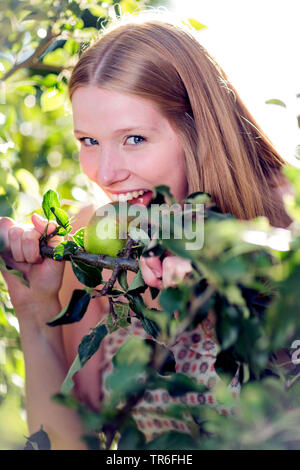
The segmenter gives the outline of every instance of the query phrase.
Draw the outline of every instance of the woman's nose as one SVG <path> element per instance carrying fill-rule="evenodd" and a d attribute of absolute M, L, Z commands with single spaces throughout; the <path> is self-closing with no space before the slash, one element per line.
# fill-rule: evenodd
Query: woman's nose
<path fill-rule="evenodd" d="M 126 168 L 125 169 L 121 158 L 117 157 L 119 156 L 114 153 L 109 151 L 102 151 L 98 161 L 97 178 L 97 182 L 102 185 L 107 186 L 111 185 L 120 181 L 127 179 L 131 172 Z"/>

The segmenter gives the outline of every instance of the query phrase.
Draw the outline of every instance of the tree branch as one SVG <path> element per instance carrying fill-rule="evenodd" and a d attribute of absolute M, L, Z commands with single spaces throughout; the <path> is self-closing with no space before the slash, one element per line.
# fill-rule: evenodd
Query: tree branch
<path fill-rule="evenodd" d="M 115 267 L 126 270 L 132 271 L 137 273 L 139 269 L 139 265 L 137 260 L 129 258 L 118 258 L 110 257 L 106 255 L 96 255 L 78 251 L 76 254 L 72 255 L 72 259 L 76 261 L 77 260 L 96 267 L 101 268 L 114 270 Z M 43 246 L 43 244 L 40 248 L 40 252 L 43 257 L 53 258 L 54 254 L 54 249 L 48 246 Z M 70 260 L 67 256 L 64 260 Z"/>
<path fill-rule="evenodd" d="M 49 26 L 46 37 L 42 39 L 40 43 L 36 49 L 31 56 L 24 61 L 19 63 L 15 63 L 10 70 L 9 69 L 1 79 L 1 81 L 5 81 L 18 70 L 22 68 L 26 68 L 35 66 L 38 62 L 37 60 L 47 49 L 51 44 L 58 36 L 58 34 L 53 34 L 51 26 Z"/>

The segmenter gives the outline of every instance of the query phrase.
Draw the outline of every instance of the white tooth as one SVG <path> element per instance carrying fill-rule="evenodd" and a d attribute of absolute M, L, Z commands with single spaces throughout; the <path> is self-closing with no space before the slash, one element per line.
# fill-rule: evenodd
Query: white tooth
<path fill-rule="evenodd" d="M 133 194 L 131 193 L 127 193 L 128 197 L 127 195 L 127 200 L 132 200 L 133 198 Z"/>
<path fill-rule="evenodd" d="M 111 196 L 113 201 L 117 201 L 118 199 L 118 195 L 111 194 L 113 195 Z"/>
<path fill-rule="evenodd" d="M 120 194 L 119 197 L 119 201 L 121 202 L 125 202 L 127 199 L 125 194 Z"/>
<path fill-rule="evenodd" d="M 142 195 L 145 191 L 144 190 L 141 190 L 137 192 L 139 193 L 137 194 Z"/>
<path fill-rule="evenodd" d="M 139 196 L 139 192 L 137 191 L 135 191 L 132 193 L 134 198 L 137 198 Z"/>

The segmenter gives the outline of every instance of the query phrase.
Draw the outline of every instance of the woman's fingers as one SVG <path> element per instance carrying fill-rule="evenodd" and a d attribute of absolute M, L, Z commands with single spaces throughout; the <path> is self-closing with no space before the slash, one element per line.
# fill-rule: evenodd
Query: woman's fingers
<path fill-rule="evenodd" d="M 35 228 L 39 233 L 39 238 L 44 232 L 46 224 L 47 226 L 48 221 L 37 214 L 33 214 L 31 218 Z M 53 248 L 57 246 L 62 240 L 61 236 L 56 235 L 48 240 L 47 244 L 48 246 Z M 56 222 L 49 222 L 47 230 L 47 235 L 51 234 L 57 227 L 58 226 Z"/>
<path fill-rule="evenodd" d="M 13 257 L 15 261 L 20 262 L 24 262 L 25 260 L 22 247 L 22 240 L 23 230 L 22 228 L 15 225 L 14 225 L 9 229 L 8 233 L 9 243 L 11 252 Z"/>
<path fill-rule="evenodd" d="M 158 269 L 158 265 L 157 261 L 152 261 L 152 266 L 155 265 L 157 270 L 153 270 L 153 269 L 150 262 L 150 268 L 149 266 L 149 262 L 150 258 L 146 258 L 142 256 L 141 255 L 140 261 L 141 269 L 143 278 L 146 284 L 152 287 L 160 288 L 162 285 L 161 275 L 160 272 L 162 272 L 161 266 Z M 162 264 L 161 263 L 158 257 L 158 259 L 159 263 Z"/>
<path fill-rule="evenodd" d="M 37 214 L 33 214 L 31 219 L 32 219 L 33 226 L 28 224 L 18 225 L 14 224 L 14 221 L 9 219 L 5 220 L 0 220 L 0 232 L 4 240 L 5 245 L 9 247 L 13 260 L 19 263 L 30 263 L 30 264 L 42 262 L 42 258 L 40 254 L 39 245 L 39 240 L 44 231 L 48 223 L 47 234 L 51 234 L 58 225 L 54 222 L 47 223 L 49 222 L 47 220 L 42 218 Z M 49 240 L 48 245 L 54 247 L 61 242 L 61 237 L 55 236 Z"/>
<path fill-rule="evenodd" d="M 0 229 L 1 247 L 1 251 L 3 252 L 9 250 L 9 241 L 8 232 L 10 228 L 10 227 L 14 225 L 14 221 L 11 218 L 7 217 L 0 217 Z"/>
<path fill-rule="evenodd" d="M 33 229 L 34 230 L 24 230 L 23 234 L 22 235 L 22 246 L 24 258 L 27 263 L 34 263 L 41 262 L 42 258 L 39 251 L 39 243 L 40 233 L 37 231 Z"/>
<path fill-rule="evenodd" d="M 149 269 L 153 271 L 153 272 L 157 278 L 161 278 L 162 276 L 162 264 L 159 257 L 157 256 L 152 256 L 143 258 L 145 260 L 145 264 Z"/>
<path fill-rule="evenodd" d="M 33 214 L 31 218 L 33 224 L 35 228 L 40 234 L 41 236 L 44 232 L 45 226 L 47 225 L 48 221 L 37 214 Z M 47 233 L 47 235 L 51 234 L 57 226 L 58 225 L 54 222 L 50 222 L 48 226 Z"/>
<path fill-rule="evenodd" d="M 192 266 L 190 261 L 186 259 L 175 256 L 168 256 L 163 259 L 162 265 L 162 272 L 163 270 L 162 279 L 164 288 L 170 287 L 174 287 L 180 282 L 184 279 L 185 275 L 192 270 Z"/>
<path fill-rule="evenodd" d="M 192 266 L 189 260 L 176 256 L 171 255 L 165 257 L 162 262 L 161 262 L 159 257 L 155 256 L 146 258 L 142 257 L 140 258 L 142 274 L 146 284 L 152 287 L 163 288 L 174 287 L 184 279 L 185 275 L 192 270 Z"/>

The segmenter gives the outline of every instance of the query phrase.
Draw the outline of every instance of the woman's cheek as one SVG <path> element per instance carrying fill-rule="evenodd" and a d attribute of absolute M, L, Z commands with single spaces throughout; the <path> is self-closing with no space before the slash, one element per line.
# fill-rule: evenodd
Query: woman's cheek
<path fill-rule="evenodd" d="M 94 163 L 93 163 L 92 159 L 83 153 L 81 153 L 80 156 L 80 164 L 83 171 L 91 180 L 95 181 L 96 168 Z"/>

